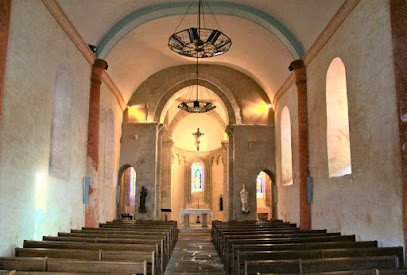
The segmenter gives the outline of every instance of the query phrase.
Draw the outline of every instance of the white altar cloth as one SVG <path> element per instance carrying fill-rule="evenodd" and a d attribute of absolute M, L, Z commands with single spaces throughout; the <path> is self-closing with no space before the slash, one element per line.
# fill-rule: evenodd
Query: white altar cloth
<path fill-rule="evenodd" d="M 181 218 L 183 217 L 181 216 L 187 214 L 194 215 L 209 214 L 210 216 L 209 224 L 211 222 L 212 214 L 212 210 L 210 209 L 181 209 L 179 213 L 179 223 L 181 223 L 182 222 Z"/>

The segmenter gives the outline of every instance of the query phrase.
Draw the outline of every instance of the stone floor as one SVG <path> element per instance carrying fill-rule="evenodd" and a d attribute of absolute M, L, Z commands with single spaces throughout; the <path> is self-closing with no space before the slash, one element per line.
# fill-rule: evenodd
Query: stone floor
<path fill-rule="evenodd" d="M 225 274 L 223 266 L 217 253 L 210 239 L 210 233 L 179 233 L 178 240 L 170 260 L 165 271 L 165 275 L 180 274 Z"/>

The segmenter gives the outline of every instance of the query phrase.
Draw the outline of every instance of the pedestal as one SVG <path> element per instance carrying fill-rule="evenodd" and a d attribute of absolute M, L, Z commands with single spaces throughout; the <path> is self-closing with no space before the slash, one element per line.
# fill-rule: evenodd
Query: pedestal
<path fill-rule="evenodd" d="M 190 227 L 189 220 L 189 214 L 184 214 L 184 226 L 185 228 L 189 228 Z"/>
<path fill-rule="evenodd" d="M 202 228 L 206 228 L 208 227 L 207 224 L 207 218 L 208 214 L 204 213 L 202 213 Z"/>

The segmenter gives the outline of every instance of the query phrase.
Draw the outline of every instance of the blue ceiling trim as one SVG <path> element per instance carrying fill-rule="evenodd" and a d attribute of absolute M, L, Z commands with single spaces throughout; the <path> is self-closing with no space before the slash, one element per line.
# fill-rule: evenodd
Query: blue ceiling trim
<path fill-rule="evenodd" d="M 137 11 L 127 16 L 112 28 L 103 38 L 97 47 L 97 56 L 100 58 L 106 58 L 112 48 L 129 33 L 140 25 L 150 21 L 165 17 L 177 15 L 183 15 L 191 2 L 177 2 L 175 3 L 168 3 L 151 6 L 145 8 Z M 210 5 L 215 14 L 233 16 L 243 18 L 251 21 L 263 27 L 280 40 L 290 53 L 294 59 L 301 58 L 304 54 L 304 49 L 300 43 L 289 30 L 285 27 L 275 18 L 262 11 L 246 5 L 220 1 L 211 1 Z M 188 14 L 196 14 L 198 11 L 196 1 Z"/>

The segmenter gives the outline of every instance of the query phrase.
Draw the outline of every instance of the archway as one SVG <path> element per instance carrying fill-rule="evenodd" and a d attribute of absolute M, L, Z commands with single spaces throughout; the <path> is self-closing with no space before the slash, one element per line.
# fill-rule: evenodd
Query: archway
<path fill-rule="evenodd" d="M 136 211 L 136 180 L 137 176 L 136 171 L 132 166 L 126 164 L 119 169 L 116 200 L 117 204 L 117 218 L 134 218 Z"/>
<path fill-rule="evenodd" d="M 268 170 L 263 170 L 257 175 L 256 180 L 256 208 L 257 213 L 256 215 L 258 220 L 264 220 L 277 219 L 277 186 L 275 182 L 275 178 L 273 173 Z"/>

